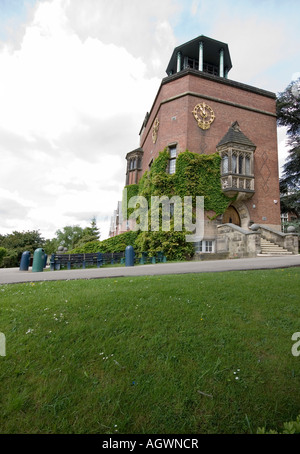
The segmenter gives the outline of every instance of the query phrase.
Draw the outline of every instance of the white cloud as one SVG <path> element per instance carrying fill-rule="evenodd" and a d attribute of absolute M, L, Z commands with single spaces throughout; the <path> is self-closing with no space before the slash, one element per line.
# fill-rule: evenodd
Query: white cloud
<path fill-rule="evenodd" d="M 176 33 L 187 37 L 186 41 L 203 33 L 202 26 L 211 27 L 208 36 L 228 43 L 234 67 L 230 74 L 231 78 L 269 90 L 278 85 L 279 76 L 271 75 L 268 70 L 297 51 L 299 39 L 291 39 L 286 21 L 280 22 L 272 16 L 261 18 L 255 9 L 245 16 L 242 7 L 229 7 L 234 4 L 229 1 L 225 9 L 219 1 L 214 11 L 207 3 L 197 0 L 184 1 L 180 0 L 38 0 L 35 6 L 27 16 L 27 22 L 10 31 L 9 41 L 0 43 L 0 233 L 8 233 L 14 230 L 40 229 L 44 236 L 51 237 L 58 228 L 74 224 L 87 225 L 92 217 L 97 216 L 103 239 L 108 233 L 109 219 L 121 196 L 125 180 L 125 154 L 138 146 L 138 134 L 146 112 L 150 109 L 174 47 L 184 42 L 184 38 L 178 43 Z M 279 150 L 281 164 L 285 152 L 285 133 L 279 132 Z M 294 76 L 298 74 L 298 68 L 288 66 L 286 70 Z"/>
<path fill-rule="evenodd" d="M 113 43 L 119 47 L 125 47 L 135 57 L 142 58 L 147 65 L 148 77 L 156 76 L 163 77 L 167 61 L 176 41 L 170 22 L 182 8 L 180 2 L 172 0 L 153 0 L 149 1 L 133 0 L 101 0 L 101 7 L 99 7 L 99 0 L 85 0 L 83 5 L 82 0 L 68 0 L 64 2 L 67 16 L 77 34 L 84 41 L 89 37 L 98 39 L 105 44 Z M 160 66 L 154 57 L 159 51 L 160 57 Z M 163 37 L 163 45 L 157 50 L 157 44 Z"/>
<path fill-rule="evenodd" d="M 57 228 L 80 220 L 82 225 L 87 225 L 93 215 L 106 219 L 111 215 L 121 195 L 125 180 L 125 154 L 138 145 L 138 134 L 146 109 L 150 107 L 160 81 L 154 77 L 149 77 L 145 63 L 139 58 L 134 56 L 125 48 L 112 43 L 104 43 L 97 37 L 86 36 L 84 40 L 77 35 L 66 13 L 73 4 L 60 0 L 39 3 L 32 21 L 27 26 L 20 45 L 15 49 L 4 47 L 0 53 L 0 65 L 2 69 L 0 76 L 0 147 L 2 158 L 0 173 L 1 186 L 12 192 L 11 199 L 14 207 L 18 204 L 30 207 L 25 211 L 20 210 L 19 219 L 15 208 L 8 223 L 1 217 L 0 231 L 7 233 L 13 228 L 19 230 L 40 228 L 45 236 L 51 237 Z M 102 226 L 103 237 L 107 236 L 109 223 L 107 219 Z M 7 216 L 10 197 L 7 193 L 3 205 Z M 160 26 L 169 33 L 168 23 Z M 87 219 L 83 218 L 82 213 L 86 213 Z M 102 9 L 98 7 L 96 11 L 101 13 Z M 27 200 L 22 200 L 21 193 Z"/>

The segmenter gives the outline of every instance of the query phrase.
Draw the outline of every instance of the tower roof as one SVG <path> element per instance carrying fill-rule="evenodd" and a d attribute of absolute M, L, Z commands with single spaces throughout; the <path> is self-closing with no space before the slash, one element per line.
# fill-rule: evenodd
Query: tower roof
<path fill-rule="evenodd" d="M 176 73 L 177 63 L 177 53 L 181 52 L 184 57 L 189 57 L 190 59 L 195 61 L 199 59 L 199 45 L 201 41 L 203 44 L 203 54 L 204 62 L 215 67 L 219 67 L 219 53 L 222 48 L 224 51 L 224 67 L 226 67 L 228 72 L 232 67 L 232 65 L 228 46 L 227 44 L 210 38 L 203 35 L 201 35 L 196 38 L 190 41 L 175 48 L 172 55 L 167 68 L 166 71 L 168 75 Z"/>
<path fill-rule="evenodd" d="M 256 148 L 254 144 L 249 138 L 245 136 L 241 130 L 237 121 L 235 121 L 230 127 L 228 131 L 225 135 L 220 141 L 217 146 L 217 148 L 228 143 L 235 143 L 245 145 Z"/>

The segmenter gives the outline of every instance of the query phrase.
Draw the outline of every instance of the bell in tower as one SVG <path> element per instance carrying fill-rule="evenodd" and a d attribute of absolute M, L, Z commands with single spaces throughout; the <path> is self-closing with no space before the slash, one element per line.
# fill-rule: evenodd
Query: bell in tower
<path fill-rule="evenodd" d="M 166 71 L 168 75 L 172 75 L 186 69 L 192 69 L 216 76 L 227 78 L 232 65 L 229 50 L 227 44 L 201 35 L 201 36 L 175 48 Z"/>

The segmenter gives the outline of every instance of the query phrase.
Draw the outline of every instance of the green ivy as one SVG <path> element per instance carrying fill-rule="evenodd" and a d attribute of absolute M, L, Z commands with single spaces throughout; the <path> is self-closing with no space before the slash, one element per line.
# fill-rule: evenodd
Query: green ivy
<path fill-rule="evenodd" d="M 231 201 L 224 194 L 221 187 L 221 176 L 220 171 L 221 163 L 221 159 L 218 153 L 210 155 L 200 155 L 187 150 L 179 155 L 176 161 L 176 170 L 175 174 L 171 175 L 166 172 L 169 158 L 169 152 L 165 148 L 154 161 L 149 171 L 145 172 L 138 185 L 138 195 L 145 197 L 147 199 L 149 210 L 151 210 L 151 196 L 166 196 L 170 198 L 175 195 L 180 196 L 182 200 L 186 196 L 192 196 L 195 205 L 196 196 L 204 196 L 204 207 L 205 211 L 211 211 L 215 213 L 210 219 L 212 220 L 219 215 L 223 214 Z M 173 222 L 171 222 L 171 232 L 152 232 L 150 222 L 151 217 L 149 212 L 149 232 L 141 232 L 136 241 L 136 245 L 140 251 L 147 251 L 150 255 L 154 255 L 159 250 L 163 250 L 168 259 L 182 259 L 193 255 L 193 245 L 186 242 L 185 238 L 186 232 L 178 232 L 172 231 Z"/>
<path fill-rule="evenodd" d="M 176 172 L 172 175 L 166 173 L 169 157 L 169 153 L 164 149 L 154 161 L 149 172 L 145 173 L 139 182 L 138 187 L 138 194 L 146 198 L 150 208 L 151 196 L 160 196 L 165 195 L 169 197 L 176 195 L 182 198 L 188 195 L 194 198 L 197 196 L 204 196 L 204 207 L 206 211 L 214 211 L 217 216 L 224 213 L 228 206 L 231 200 L 223 193 L 221 186 L 221 175 L 220 173 L 221 159 L 218 153 L 210 155 L 200 155 L 187 150 L 179 155 L 176 161 Z"/>
<path fill-rule="evenodd" d="M 122 202 L 122 211 L 124 219 L 128 219 L 133 211 L 135 209 L 131 208 L 128 208 L 126 203 L 125 192 L 127 189 L 127 204 L 130 199 L 131 198 L 138 195 L 139 193 L 139 185 L 137 184 L 132 184 L 124 187 L 123 191 Z"/>
<path fill-rule="evenodd" d="M 138 184 L 128 185 L 123 189 L 127 189 L 127 202 L 133 197 L 138 195 L 147 198 L 149 210 L 151 209 L 151 196 L 166 196 L 170 198 L 175 195 L 180 196 L 183 201 L 183 196 L 192 196 L 195 203 L 196 196 L 204 196 L 204 207 L 206 211 L 211 211 L 215 213 L 211 219 L 224 213 L 230 202 L 221 189 L 221 177 L 220 173 L 221 159 L 218 153 L 210 155 L 200 155 L 187 150 L 179 155 L 176 161 L 176 173 L 171 175 L 167 173 L 167 169 L 169 158 L 169 152 L 165 148 L 154 161 L 150 170 L 144 173 Z M 161 230 L 157 232 L 151 231 L 151 217 L 149 211 L 149 232 L 127 232 L 103 241 L 88 243 L 81 248 L 71 252 L 117 252 L 124 251 L 127 245 L 132 245 L 137 253 L 146 252 L 153 257 L 157 252 L 163 250 L 168 260 L 192 258 L 194 251 L 193 243 L 186 242 L 186 231 L 179 232 L 173 231 L 174 220 L 171 220 L 171 232 L 165 232 Z M 125 217 L 129 218 L 134 209 L 127 209 L 123 192 L 122 208 Z"/>
<path fill-rule="evenodd" d="M 206 211 L 214 211 L 217 216 L 224 213 L 228 206 L 230 201 L 224 194 L 221 187 L 221 177 L 220 173 L 221 159 L 218 153 L 210 155 L 201 155 L 194 153 L 192 153 L 187 150 L 179 155 L 176 162 L 176 172 L 174 176 L 175 183 L 174 188 L 176 194 L 182 197 L 189 195 L 194 197 L 199 196 L 204 196 L 204 207 Z"/>

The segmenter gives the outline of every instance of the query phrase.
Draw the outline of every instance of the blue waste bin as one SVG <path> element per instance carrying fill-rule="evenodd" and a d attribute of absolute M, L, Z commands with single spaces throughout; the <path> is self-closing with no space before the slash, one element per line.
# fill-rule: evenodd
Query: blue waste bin
<path fill-rule="evenodd" d="M 135 255 L 134 250 L 132 246 L 127 246 L 125 250 L 125 266 L 134 266 L 134 259 Z"/>
<path fill-rule="evenodd" d="M 44 249 L 40 248 L 39 248 L 34 251 L 32 270 L 32 272 L 42 272 L 44 267 L 45 259 L 45 253 Z"/>
<path fill-rule="evenodd" d="M 30 252 L 28 251 L 24 251 L 22 254 L 20 265 L 20 270 L 23 271 L 28 271 L 30 260 Z"/>

